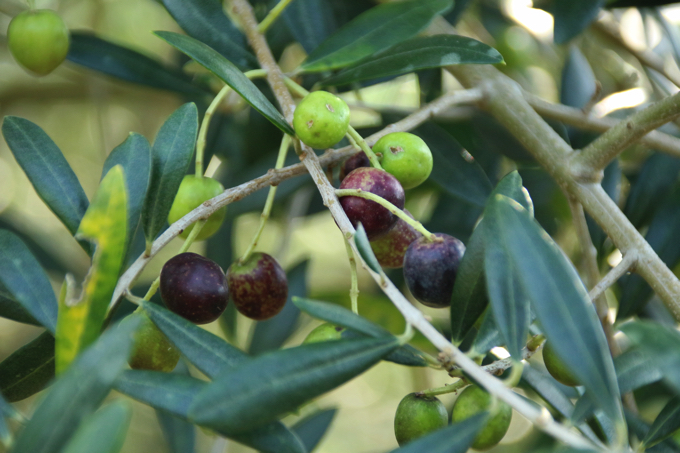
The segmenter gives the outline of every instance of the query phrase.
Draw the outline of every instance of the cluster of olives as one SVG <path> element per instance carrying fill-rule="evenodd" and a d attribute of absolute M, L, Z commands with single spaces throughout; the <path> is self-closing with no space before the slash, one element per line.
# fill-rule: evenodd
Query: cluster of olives
<path fill-rule="evenodd" d="M 342 208 L 353 225 L 362 224 L 378 261 L 385 268 L 403 268 L 406 283 L 413 296 L 422 303 L 430 307 L 443 308 L 449 306 L 458 267 L 465 250 L 463 243 L 454 237 L 444 234 L 435 234 L 433 239 L 425 238 L 410 225 L 373 201 L 361 197 L 345 196 L 340 201 Z M 369 159 L 363 151 L 356 154 L 345 161 L 340 172 L 341 184 L 339 189 L 354 189 L 378 195 L 403 211 L 405 202 L 405 189 L 411 189 L 423 183 L 430 175 L 433 165 L 432 153 L 426 143 L 416 135 L 404 132 L 386 134 L 376 142 L 372 149 L 378 158 L 382 169 L 371 167 Z M 328 92 L 319 91 L 308 94 L 299 104 L 295 112 L 294 126 L 297 135 L 306 144 L 315 148 L 329 147 L 341 140 L 347 132 L 349 121 L 349 109 L 344 101 Z"/>
<path fill-rule="evenodd" d="M 491 413 L 484 426 L 477 434 L 472 444 L 472 448 L 479 450 L 485 450 L 499 443 L 508 430 L 512 416 L 512 408 L 502 401 L 497 401 L 493 405 L 491 396 L 483 389 L 475 385 L 471 385 L 464 389 L 456 400 L 452 411 L 451 418 L 452 423 L 460 422 L 484 411 L 490 411 Z M 394 423 L 395 435 L 399 445 L 403 445 L 418 438 L 444 427 L 448 424 L 448 414 L 444 406 L 438 398 L 418 393 L 411 393 L 403 398 L 397 407 Z"/>
<path fill-rule="evenodd" d="M 12 19 L 7 31 L 7 40 L 9 49 L 15 60 L 24 68 L 33 74 L 41 76 L 49 74 L 65 60 L 68 52 L 70 41 L 69 31 L 60 16 L 50 10 L 29 10 L 19 14 Z"/>

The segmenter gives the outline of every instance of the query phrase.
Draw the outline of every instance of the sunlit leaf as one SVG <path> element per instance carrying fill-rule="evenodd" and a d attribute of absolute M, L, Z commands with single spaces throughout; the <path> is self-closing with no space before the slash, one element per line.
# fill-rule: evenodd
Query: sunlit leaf
<path fill-rule="evenodd" d="M 324 80 L 321 86 L 331 86 L 344 85 L 365 80 L 405 74 L 424 69 L 435 68 L 460 64 L 495 64 L 503 62 L 502 56 L 492 47 L 470 38 L 454 35 L 436 35 L 425 37 L 418 37 L 402 42 L 368 57 Z"/>
<path fill-rule="evenodd" d="M 443 13 L 452 6 L 452 0 L 417 0 L 413 1 L 385 3 L 374 7 L 357 17 L 319 45 L 310 55 L 300 69 L 306 72 L 317 72 L 344 67 L 354 63 L 368 56 L 414 36 L 426 27 L 436 15 Z"/>
<path fill-rule="evenodd" d="M 18 117 L 6 116 L 3 121 L 2 132 L 12 153 L 40 197 L 63 223 L 71 233 L 75 234 L 79 224 L 88 206 L 88 200 L 75 174 L 57 146 L 47 134 L 37 125 L 28 120 Z"/>
<path fill-rule="evenodd" d="M 291 135 L 295 135 L 294 131 L 282 115 L 250 80 L 232 63 L 210 47 L 190 37 L 170 32 L 159 31 L 154 33 L 213 73 L 243 97 L 252 107 L 263 115 L 283 132 Z"/>
<path fill-rule="evenodd" d="M 72 280 L 67 277 L 60 298 L 56 337 L 56 373 L 62 373 L 82 350 L 97 339 L 101 332 L 106 312 L 121 271 L 125 249 L 127 218 L 127 198 L 123 169 L 118 165 L 111 169 L 102 181 L 79 227 L 76 238 L 91 241 L 95 248 L 91 266 L 79 297 L 75 298 Z"/>
<path fill-rule="evenodd" d="M 192 158 L 198 131 L 198 112 L 195 104 L 187 103 L 176 110 L 164 123 L 155 139 L 152 150 L 151 171 L 148 189 L 142 213 L 142 223 L 147 242 L 153 241 L 167 221 L 168 215 L 176 194 L 190 164 Z"/>

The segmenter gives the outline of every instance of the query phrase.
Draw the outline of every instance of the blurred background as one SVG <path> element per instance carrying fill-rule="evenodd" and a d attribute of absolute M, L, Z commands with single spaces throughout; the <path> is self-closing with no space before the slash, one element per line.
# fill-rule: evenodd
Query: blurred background
<path fill-rule="evenodd" d="M 553 17 L 529 0 L 462 0 L 445 19 L 456 23 L 459 31 L 499 49 L 508 65 L 498 68 L 516 79 L 525 89 L 549 101 L 590 108 L 595 116 L 620 115 L 677 88 L 642 67 L 626 48 L 655 50 L 668 71 L 680 75 L 675 57 L 680 6 L 643 10 L 622 7 L 605 13 L 618 24 L 624 42 L 614 42 L 593 26 L 566 45 L 553 45 Z M 60 147 L 90 199 L 95 192 L 107 154 L 134 130 L 152 141 L 164 120 L 181 104 L 193 99 L 204 111 L 211 97 L 192 97 L 115 78 L 68 61 L 47 77 L 37 78 L 26 73 L 12 59 L 2 35 L 0 39 L 0 114 L 22 116 L 41 126 Z M 567 202 L 557 185 L 531 160 L 524 148 L 490 118 L 469 107 L 459 107 L 443 113 L 436 121 L 415 131 L 433 148 L 436 170 L 429 182 L 407 193 L 406 207 L 432 231 L 449 233 L 466 242 L 481 211 L 449 171 L 465 149 L 493 185 L 508 171 L 518 168 L 536 206 L 536 217 L 578 266 L 579 252 Z M 258 248 L 280 260 L 298 294 L 349 306 L 349 267 L 342 239 L 308 175 L 281 183 L 273 213 Z M 335 419 L 316 452 L 385 452 L 397 447 L 393 429 L 394 410 L 407 393 L 451 383 L 445 372 L 424 368 L 408 368 L 385 361 L 358 378 L 306 406 L 284 420 L 288 424 L 320 409 L 338 408 Z M 220 87 L 150 32 L 154 30 L 182 31 L 161 3 L 152 0 L 36 0 L 36 7 L 57 10 L 72 31 L 86 31 L 172 66 L 181 66 L 214 90 Z M 35 253 L 58 292 L 66 272 L 82 281 L 90 260 L 62 224 L 40 200 L 4 142 L 0 140 L 0 227 L 17 232 Z M 280 138 L 278 130 L 232 95 L 212 122 L 207 146 L 209 167 L 227 188 L 265 173 L 273 167 Z M 428 70 L 341 93 L 352 109 L 352 123 L 364 136 L 400 118 L 443 93 L 460 87 L 446 71 Z M 215 238 L 193 245 L 191 250 L 216 260 L 225 270 L 245 249 L 258 222 L 266 194 L 265 189 L 229 207 L 226 222 Z M 170 452 L 153 409 L 134 402 L 134 417 L 123 452 Z M 366 273 L 360 269 L 360 313 L 396 333 L 402 333 L 404 320 Z M 212 332 L 225 337 L 244 350 L 263 350 L 271 347 L 253 322 L 229 310 L 224 319 L 205 327 Z M 607 169 L 607 190 L 622 206 L 651 151 L 633 147 L 623 155 L 619 166 Z M 280 20 L 267 36 L 284 70 L 291 71 L 305 58 L 305 48 L 298 43 L 290 19 Z M 494 452 L 527 451 L 547 440 L 516 413 L 508 434 Z M 36 337 L 42 330 L 0 318 L 0 361 Z M 329 1 L 335 23 L 326 24 L 328 34 L 376 3 L 369 0 Z M 176 239 L 147 267 L 133 292 L 142 296 L 166 260 L 179 250 L 181 239 Z M 247 449 L 197 429 L 196 452 L 241 452 Z M 294 330 L 282 347 L 299 344 L 319 322 L 304 315 L 288 314 Z M 0 0 L 0 33 L 4 33 L 12 17 L 27 6 L 15 0 Z M 592 234 L 611 267 L 621 258 L 593 223 Z M 653 419 L 668 397 L 660 391 L 640 407 L 644 419 Z M 595 135 L 556 124 L 576 148 L 588 143 Z M 448 328 L 448 311 L 429 309 L 415 302 L 444 333 Z M 29 415 L 39 394 L 16 405 Z M 412 343 L 432 355 L 437 353 L 422 337 Z M 263 16 L 271 4 L 253 0 L 257 12 Z M 400 269 L 388 275 L 405 290 Z M 639 227 L 650 221 L 654 212 L 640 214 Z M 450 410 L 456 395 L 440 397 Z M 663 310 L 653 299 L 646 310 Z M 119 317 L 131 311 L 131 306 L 122 307 Z M 431 26 L 435 32 L 441 24 L 439 18 Z M 531 362 L 541 366 L 540 353 Z M 269 329 L 289 328 L 275 323 Z M 109 398 L 128 398 L 114 392 Z M 301 80 L 308 88 L 315 80 Z"/>

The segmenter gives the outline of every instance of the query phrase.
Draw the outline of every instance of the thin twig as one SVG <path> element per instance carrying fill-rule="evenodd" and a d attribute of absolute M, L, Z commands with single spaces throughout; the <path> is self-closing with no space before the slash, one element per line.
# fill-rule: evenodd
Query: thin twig
<path fill-rule="evenodd" d="M 605 291 L 635 266 L 638 259 L 636 252 L 632 249 L 624 255 L 621 261 L 602 278 L 589 292 L 589 297 L 593 300 L 604 294 Z"/>

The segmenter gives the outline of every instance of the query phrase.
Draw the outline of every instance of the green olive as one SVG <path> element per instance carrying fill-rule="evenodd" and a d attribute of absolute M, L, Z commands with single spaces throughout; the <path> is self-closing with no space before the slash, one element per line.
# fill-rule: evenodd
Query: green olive
<path fill-rule="evenodd" d="M 499 443 L 506 433 L 509 427 L 512 416 L 512 409 L 507 403 L 497 400 L 495 409 L 485 425 L 475 438 L 472 447 L 478 450 L 485 450 Z M 462 391 L 454 405 L 452 413 L 452 422 L 455 423 L 462 421 L 484 411 L 491 409 L 492 398 L 486 391 L 476 385 L 471 385 Z"/>
<path fill-rule="evenodd" d="M 142 316 L 143 321 L 135 335 L 133 349 L 129 361 L 130 367 L 134 369 L 170 372 L 176 367 L 180 357 L 180 353 L 175 347 L 147 316 Z"/>
<path fill-rule="evenodd" d="M 341 140 L 348 131 L 350 112 L 346 103 L 338 97 L 326 91 L 316 91 L 307 95 L 298 105 L 294 113 L 293 126 L 298 137 L 301 141 L 312 148 L 321 149 L 329 148 Z"/>
<path fill-rule="evenodd" d="M 426 396 L 416 393 L 412 393 L 405 396 L 398 405 L 395 416 L 394 427 L 396 439 L 400 446 L 406 443 L 430 433 L 446 426 L 448 422 L 448 415 L 444 406 L 438 398 Z"/>
<path fill-rule="evenodd" d="M 311 331 L 307 336 L 303 342 L 305 344 L 338 340 L 342 338 L 342 333 L 345 329 L 343 327 L 334 325 L 329 323 L 325 323 L 320 325 Z"/>
<path fill-rule="evenodd" d="M 168 218 L 168 223 L 171 224 L 175 222 L 191 211 L 199 206 L 204 202 L 220 194 L 224 191 L 224 187 L 216 180 L 212 178 L 200 177 L 193 175 L 186 175 L 183 179 L 169 213 Z M 218 231 L 224 220 L 226 213 L 226 206 L 216 211 L 210 216 L 197 237 L 197 240 L 207 239 Z M 190 233 L 193 228 L 192 224 L 179 235 L 185 239 Z"/>
<path fill-rule="evenodd" d="M 9 50 L 18 63 L 23 67 L 33 73 L 41 76 L 49 74 L 64 61 L 68 52 L 70 37 L 68 29 L 59 15 L 50 10 L 29 10 L 21 13 L 13 18 L 7 31 L 7 38 Z"/>
<path fill-rule="evenodd" d="M 546 342 L 543 349 L 543 359 L 546 367 L 551 376 L 559 382 L 567 386 L 576 386 L 580 385 L 578 381 L 564 363 L 560 359 L 555 352 L 550 343 Z"/>
<path fill-rule="evenodd" d="M 394 132 L 386 135 L 377 141 L 373 147 L 374 153 L 378 154 L 380 163 L 384 170 L 396 177 L 405 190 L 416 187 L 428 179 L 433 167 L 433 160 L 431 152 L 426 143 L 416 135 L 406 132 Z"/>

